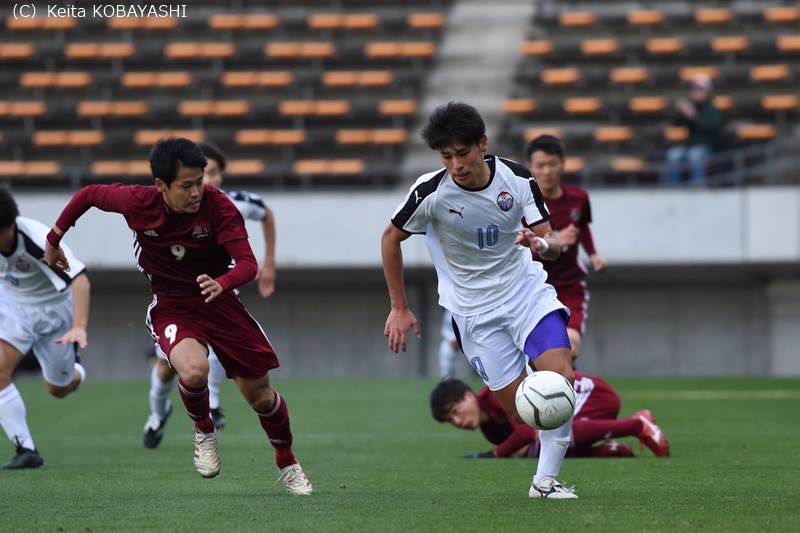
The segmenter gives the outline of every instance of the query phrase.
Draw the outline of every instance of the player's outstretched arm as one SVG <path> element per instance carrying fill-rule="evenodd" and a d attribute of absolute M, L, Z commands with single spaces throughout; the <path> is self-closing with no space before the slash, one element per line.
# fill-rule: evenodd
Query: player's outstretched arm
<path fill-rule="evenodd" d="M 273 294 L 275 289 L 275 244 L 276 236 L 274 215 L 272 211 L 266 206 L 266 215 L 262 223 L 262 228 L 265 245 L 265 256 L 264 261 L 260 267 L 258 273 L 258 284 L 259 292 L 262 297 L 266 298 Z"/>
<path fill-rule="evenodd" d="M 381 241 L 381 251 L 383 267 L 391 302 L 391 310 L 386 322 L 384 334 L 389 338 L 389 349 L 396 353 L 400 350 L 406 352 L 407 342 L 407 330 L 412 327 L 416 338 L 421 338 L 417 321 L 409 308 L 404 286 L 401 242 L 411 236 L 390 223 L 383 234 Z"/>
<path fill-rule="evenodd" d="M 45 261 L 48 266 L 69 272 L 70 269 L 69 262 L 64 251 L 60 246 L 59 243 L 65 232 L 61 230 L 56 226 L 53 227 L 47 237 L 45 247 Z M 51 244 L 52 241 L 56 244 Z"/>
<path fill-rule="evenodd" d="M 73 296 L 73 307 L 74 311 L 72 328 L 62 336 L 55 340 L 56 343 L 63 344 L 77 343 L 81 349 L 85 348 L 88 343 L 88 336 L 87 332 L 90 304 L 90 291 L 91 285 L 87 275 L 83 273 L 75 277 L 71 284 Z"/>

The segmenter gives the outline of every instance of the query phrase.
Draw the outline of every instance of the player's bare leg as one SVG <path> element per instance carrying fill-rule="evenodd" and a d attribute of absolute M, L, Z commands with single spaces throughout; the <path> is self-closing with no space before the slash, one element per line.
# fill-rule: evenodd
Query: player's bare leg
<path fill-rule="evenodd" d="M 259 416 L 260 422 L 276 452 L 276 463 L 280 474 L 277 482 L 282 480 L 288 493 L 298 495 L 311 495 L 313 491 L 312 486 L 296 459 L 291 448 L 293 440 L 290 424 L 288 409 L 284 400 L 272 387 L 268 374 L 256 379 L 234 378 L 236 383 L 245 399 Z"/>
<path fill-rule="evenodd" d="M 36 449 L 26 421 L 26 411 L 24 403 L 16 387 L 11 381 L 12 375 L 22 358 L 21 352 L 5 341 L 0 340 L 0 423 L 9 438 L 16 446 L 16 455 L 7 463 L 0 465 L 0 469 L 35 468 L 41 466 L 44 461 Z"/>
<path fill-rule="evenodd" d="M 209 399 L 209 393 L 207 384 L 209 367 L 207 356 L 208 352 L 206 347 L 194 339 L 186 338 L 179 342 L 172 350 L 170 354 L 170 363 L 179 375 L 179 392 L 188 414 L 195 424 L 195 446 L 194 465 L 200 475 L 208 478 L 218 476 L 220 469 L 220 459 L 217 446 L 217 434 L 210 416 Z"/>

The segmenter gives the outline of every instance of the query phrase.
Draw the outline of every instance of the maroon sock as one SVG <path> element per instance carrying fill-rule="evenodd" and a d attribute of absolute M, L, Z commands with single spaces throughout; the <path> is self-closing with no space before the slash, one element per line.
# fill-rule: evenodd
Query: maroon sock
<path fill-rule="evenodd" d="M 297 462 L 291 449 L 293 439 L 290 425 L 288 409 L 285 402 L 280 395 L 276 392 L 275 397 L 275 404 L 269 412 L 263 412 L 256 410 L 261 424 L 268 436 L 270 442 L 276 451 L 276 463 L 279 468 L 284 468 Z"/>
<path fill-rule="evenodd" d="M 638 436 L 642 429 L 642 424 L 641 420 L 628 418 L 629 419 L 611 420 L 579 420 L 577 419 L 573 421 L 572 432 L 573 443 L 576 448 L 589 446 L 598 441 L 619 437 L 632 436 Z"/>
<path fill-rule="evenodd" d="M 210 433 L 214 432 L 214 425 L 209 414 L 210 410 L 209 403 L 209 391 L 206 383 L 201 387 L 189 387 L 179 378 L 178 385 L 180 396 L 185 406 L 188 415 L 194 420 L 195 426 L 205 433 Z"/>

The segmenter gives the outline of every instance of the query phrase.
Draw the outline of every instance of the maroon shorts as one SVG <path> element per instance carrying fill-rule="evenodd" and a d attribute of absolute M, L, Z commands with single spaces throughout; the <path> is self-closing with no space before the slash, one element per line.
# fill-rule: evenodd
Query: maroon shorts
<path fill-rule="evenodd" d="M 570 311 L 570 318 L 567 327 L 578 331 L 583 335 L 585 328 L 585 320 L 588 314 L 589 292 L 587 291 L 585 282 L 580 282 L 572 285 L 555 287 L 559 301 L 565 305 Z"/>
<path fill-rule="evenodd" d="M 612 386 L 600 378 L 591 375 L 591 379 L 594 383 L 594 388 L 591 392 L 588 398 L 575 416 L 579 419 L 584 419 L 599 420 L 603 419 L 608 420 L 616 419 L 619 414 L 621 407 L 621 401 L 618 393 Z"/>
<path fill-rule="evenodd" d="M 205 297 L 179 299 L 173 298 L 167 299 L 155 297 L 149 308 L 146 322 L 151 335 L 169 359 L 172 348 L 185 338 L 192 338 L 204 345 L 210 345 L 218 357 L 229 379 L 237 376 L 247 379 L 254 379 L 266 375 L 268 371 L 279 366 L 276 354 L 260 325 L 247 311 L 237 296 L 231 291 L 226 291 L 209 303 L 204 302 Z"/>

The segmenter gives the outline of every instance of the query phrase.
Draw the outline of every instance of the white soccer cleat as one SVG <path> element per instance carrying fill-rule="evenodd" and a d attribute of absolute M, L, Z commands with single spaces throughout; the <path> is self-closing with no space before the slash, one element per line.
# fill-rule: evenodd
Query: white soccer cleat
<path fill-rule="evenodd" d="M 574 487 L 564 487 L 554 479 L 546 479 L 539 483 L 533 482 L 528 493 L 530 498 L 566 499 L 577 499 L 578 497 L 574 492 Z"/>
<path fill-rule="evenodd" d="M 299 464 L 296 463 L 285 468 L 279 469 L 279 477 L 275 484 L 281 481 L 285 484 L 287 493 L 297 495 L 311 495 L 313 492 L 313 488 Z"/>
<path fill-rule="evenodd" d="M 215 477 L 219 474 L 221 463 L 218 451 L 216 431 L 212 433 L 204 433 L 195 427 L 194 432 L 195 446 L 194 465 L 199 474 L 206 478 L 211 478 Z"/>

